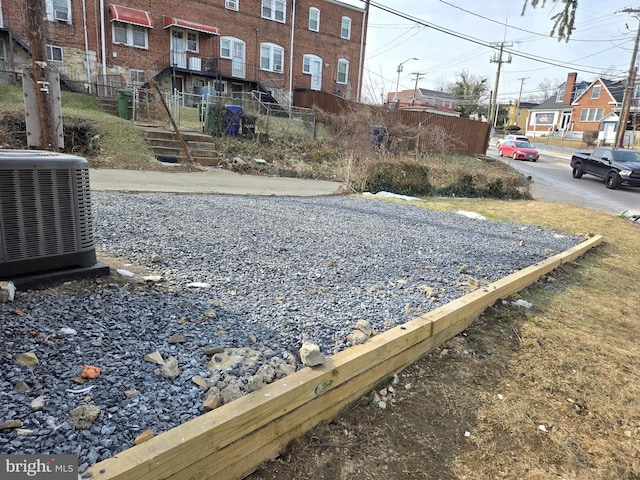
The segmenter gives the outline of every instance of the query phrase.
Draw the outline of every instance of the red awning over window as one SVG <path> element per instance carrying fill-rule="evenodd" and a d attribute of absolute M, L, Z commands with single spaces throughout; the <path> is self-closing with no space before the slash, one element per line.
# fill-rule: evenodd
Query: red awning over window
<path fill-rule="evenodd" d="M 110 7 L 111 20 L 123 22 L 150 28 L 153 28 L 153 20 L 149 12 L 128 7 L 111 4 Z"/>
<path fill-rule="evenodd" d="M 164 22 L 164 28 L 168 28 L 174 26 L 197 31 L 214 35 L 219 35 L 219 29 L 214 26 L 210 26 L 190 21 L 168 16 L 163 16 Z"/>

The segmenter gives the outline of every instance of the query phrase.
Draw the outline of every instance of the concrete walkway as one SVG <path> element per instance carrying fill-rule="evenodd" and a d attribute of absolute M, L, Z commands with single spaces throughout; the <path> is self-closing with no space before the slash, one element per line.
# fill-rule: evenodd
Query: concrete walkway
<path fill-rule="evenodd" d="M 247 175 L 243 175 L 219 169 L 210 169 L 200 172 L 166 172 L 127 170 L 103 169 L 90 169 L 90 182 L 92 190 L 103 191 L 152 192 L 185 193 L 222 194 L 272 196 L 318 196 L 339 194 L 344 186 L 341 182 L 337 182 L 290 178 Z"/>

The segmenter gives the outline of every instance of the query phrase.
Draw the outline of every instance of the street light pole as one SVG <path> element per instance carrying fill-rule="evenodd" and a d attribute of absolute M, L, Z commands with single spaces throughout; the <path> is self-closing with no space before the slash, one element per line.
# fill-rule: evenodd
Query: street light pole
<path fill-rule="evenodd" d="M 396 108 L 398 104 L 398 93 L 399 85 L 400 73 L 401 73 L 403 69 L 403 65 L 407 62 L 411 60 L 417 60 L 419 59 L 414 57 L 406 60 L 398 64 L 397 69 L 397 80 L 394 101 L 396 104 Z"/>

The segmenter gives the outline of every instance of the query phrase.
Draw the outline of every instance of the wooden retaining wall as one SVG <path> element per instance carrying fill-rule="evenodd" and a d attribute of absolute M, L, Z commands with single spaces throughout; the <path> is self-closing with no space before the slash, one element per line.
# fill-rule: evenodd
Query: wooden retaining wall
<path fill-rule="evenodd" d="M 322 366 L 302 369 L 253 393 L 249 394 L 90 467 L 91 479 L 106 480 L 206 480 L 240 479 L 257 469 L 264 461 L 275 458 L 291 440 L 301 436 L 322 421 L 335 418 L 341 410 L 357 401 L 381 381 L 410 365 L 441 344 L 464 330 L 487 308 L 499 300 L 521 290 L 564 263 L 571 262 L 602 242 L 602 236 L 596 236 L 566 251 L 479 289 L 421 316 L 374 337 L 366 342 L 335 354 Z"/>

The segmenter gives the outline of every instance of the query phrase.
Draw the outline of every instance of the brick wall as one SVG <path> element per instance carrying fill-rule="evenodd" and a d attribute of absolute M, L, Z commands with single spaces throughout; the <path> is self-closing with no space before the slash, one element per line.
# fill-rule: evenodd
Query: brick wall
<path fill-rule="evenodd" d="M 164 29 L 163 14 L 219 28 L 220 36 L 229 36 L 245 41 L 245 60 L 248 80 L 260 79 L 278 88 L 289 89 L 289 76 L 292 0 L 286 1 L 286 23 L 261 18 L 261 0 L 239 0 L 239 11 L 225 9 L 225 0 L 185 0 L 178 2 L 171 0 L 114 0 L 115 4 L 151 12 L 155 27 L 148 30 L 148 49 L 113 44 L 109 7 L 111 2 L 105 1 L 104 21 L 105 27 L 105 60 L 108 74 L 121 73 L 126 76 L 129 68 L 157 71 L 170 64 L 170 29 Z M 302 73 L 303 55 L 312 54 L 322 58 L 322 90 L 354 97 L 357 91 L 358 71 L 360 60 L 360 40 L 362 33 L 363 10 L 332 0 L 297 0 L 296 5 L 293 65 L 293 88 L 310 88 L 310 75 Z M 72 64 L 74 71 L 78 69 L 78 62 L 85 62 L 82 4 L 81 0 L 71 0 L 72 23 L 45 21 L 48 43 L 63 47 L 65 62 Z M 90 1 L 86 3 L 88 49 L 95 64 L 90 66 L 93 73 L 102 71 L 99 1 Z M 25 0 L 2 3 L 5 27 L 27 42 L 24 15 Z M 259 47 L 262 42 L 275 43 L 284 49 L 283 73 L 267 72 L 259 70 Z M 199 57 L 219 59 L 220 68 L 230 70 L 231 60 L 220 59 L 220 37 L 199 32 Z M 346 59 L 349 63 L 347 86 L 336 82 L 338 59 Z M 320 27 L 318 32 L 309 31 L 309 7 L 320 9 Z M 347 40 L 341 38 L 341 23 L 343 15 L 351 19 L 351 38 Z"/>
<path fill-rule="evenodd" d="M 600 120 L 588 122 L 581 122 L 580 120 L 583 109 L 592 109 L 603 108 L 602 118 L 614 110 L 615 102 L 603 84 L 599 80 L 589 87 L 573 106 L 572 120 L 574 124 L 573 130 L 579 132 L 598 130 L 600 129 Z M 599 98 L 595 99 L 591 98 L 594 86 L 600 85 L 600 91 Z"/>

